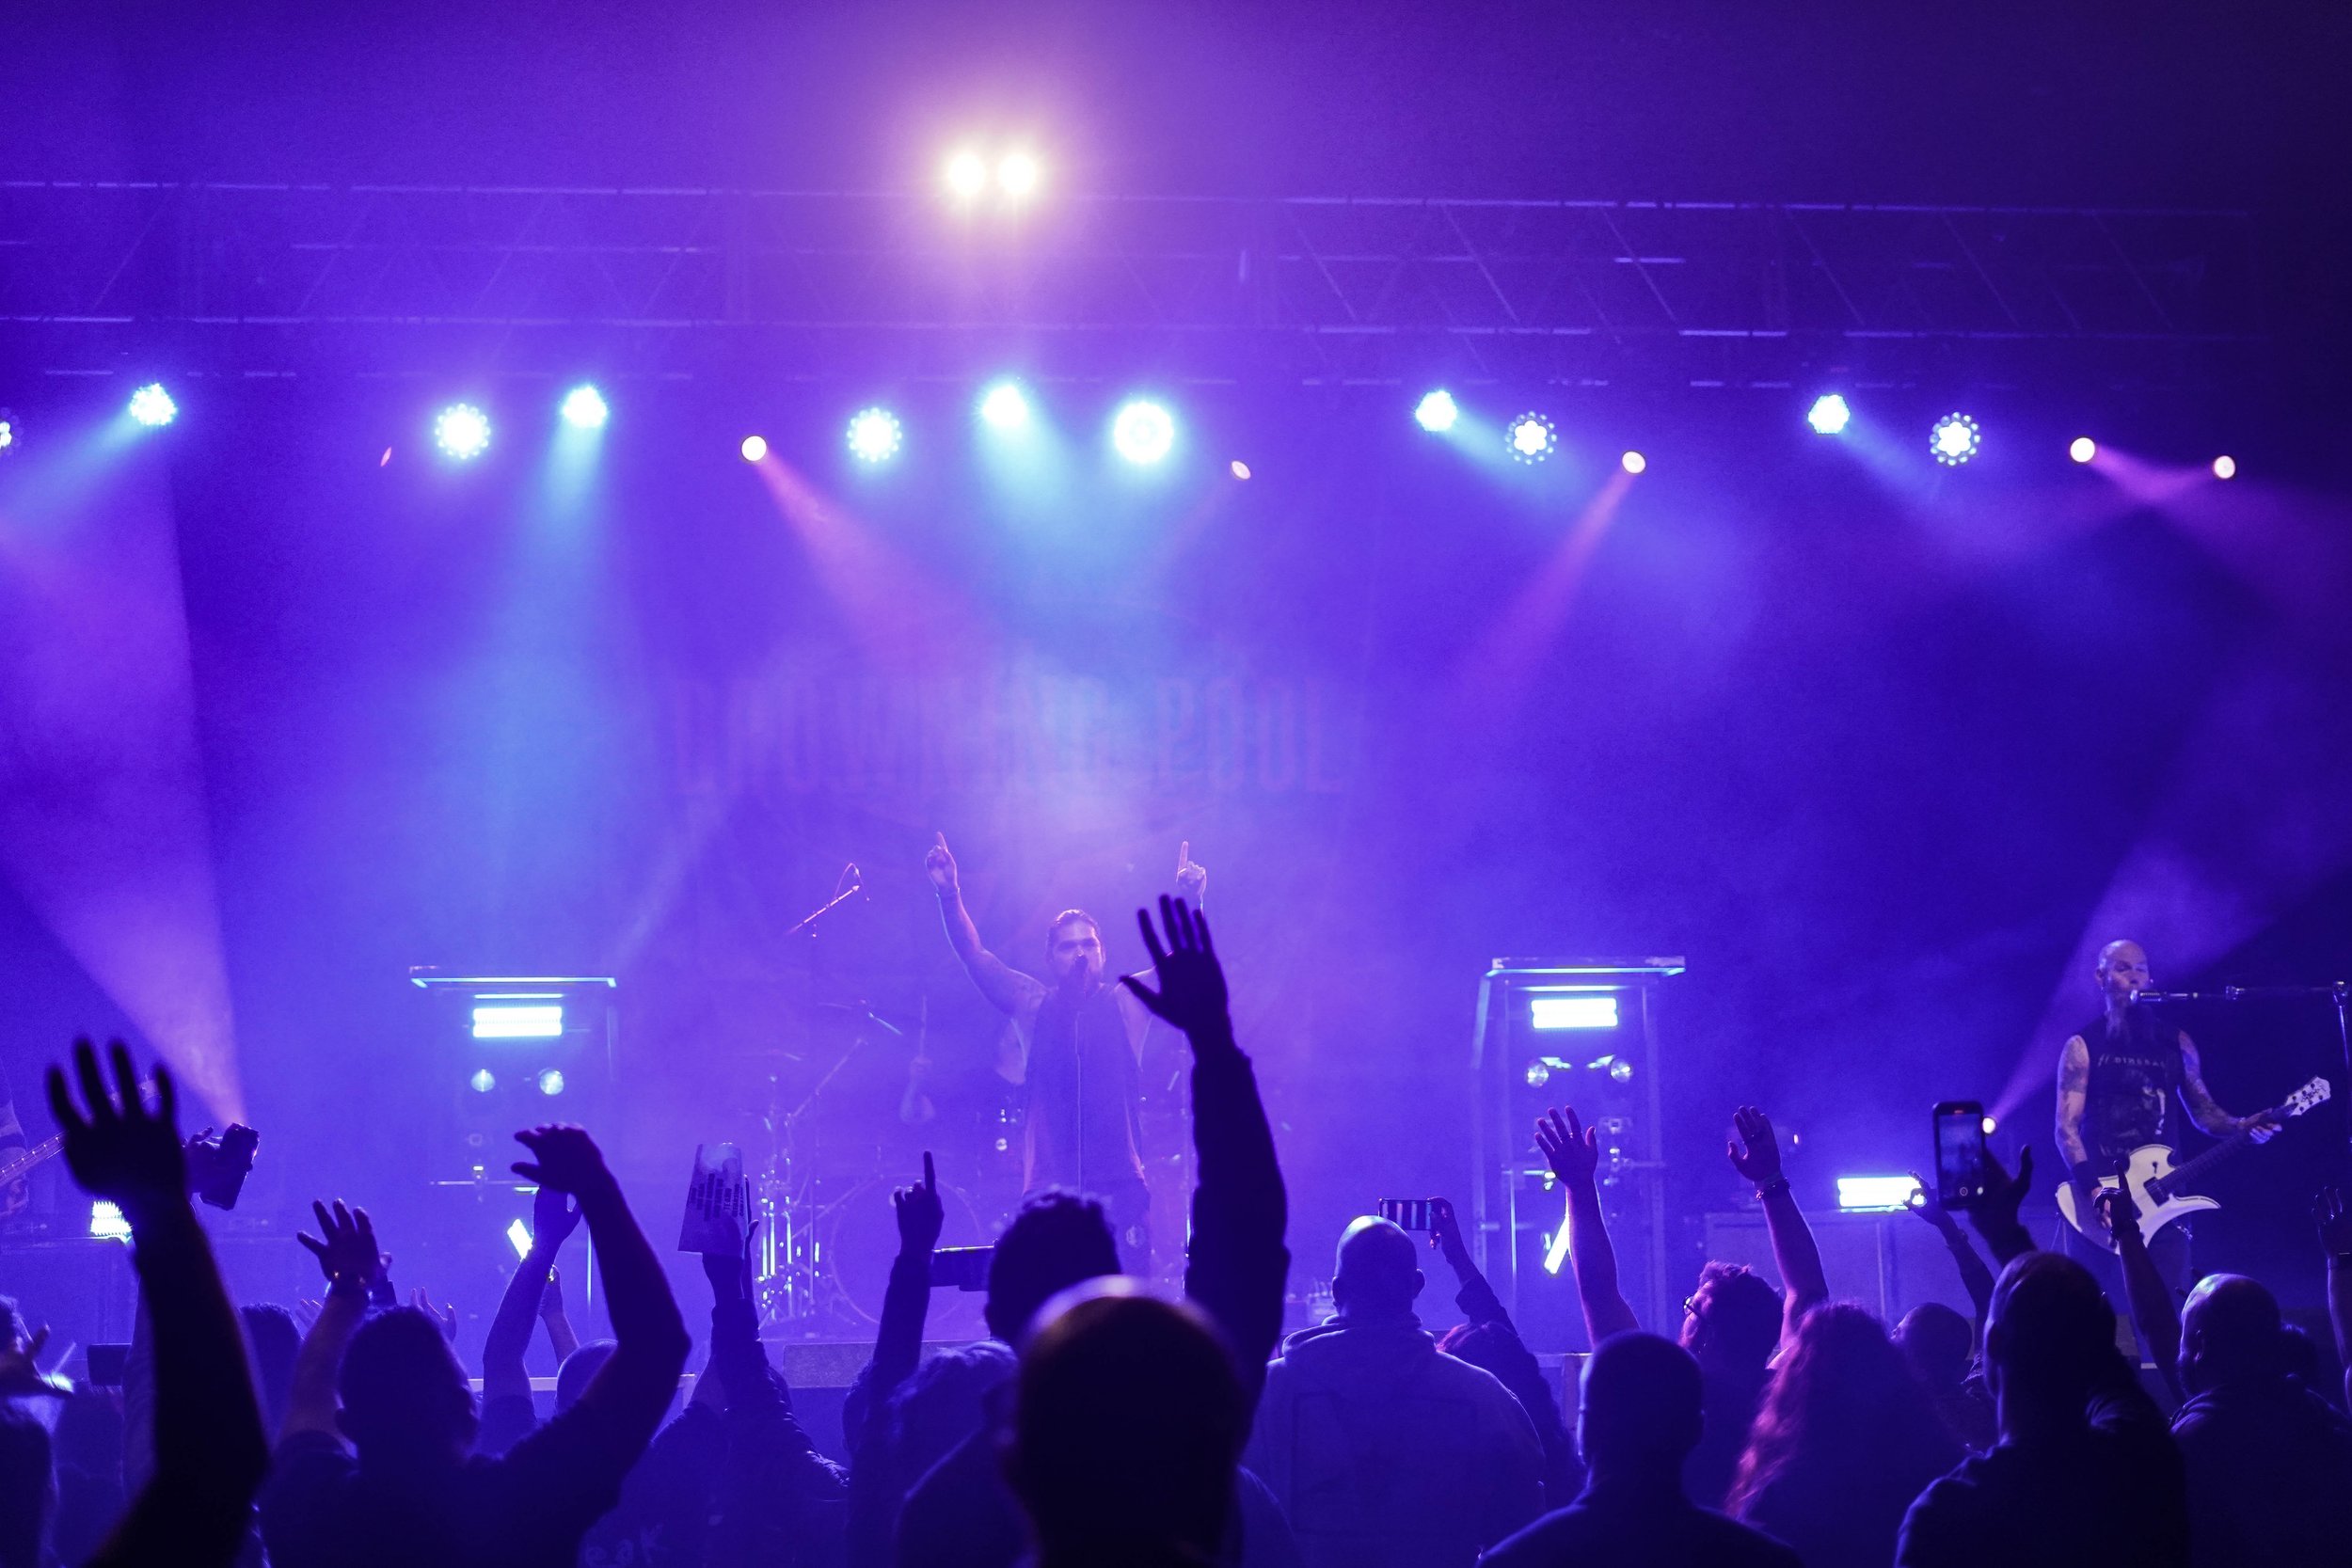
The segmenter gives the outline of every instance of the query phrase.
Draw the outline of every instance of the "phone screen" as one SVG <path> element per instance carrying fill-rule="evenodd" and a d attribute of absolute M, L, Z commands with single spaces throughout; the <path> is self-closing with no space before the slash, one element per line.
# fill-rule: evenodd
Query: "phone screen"
<path fill-rule="evenodd" d="M 1390 1221 L 1408 1231 L 1428 1231 L 1432 1229 L 1431 1199 L 1380 1199 L 1378 1205 L 1379 1217 Z"/>
<path fill-rule="evenodd" d="M 1969 1207 L 1982 1196 L 1985 1187 L 1986 1150 L 1981 1104 L 1972 1101 L 1940 1103 L 1934 1110 L 1935 1174 L 1938 1202 L 1948 1208 Z"/>

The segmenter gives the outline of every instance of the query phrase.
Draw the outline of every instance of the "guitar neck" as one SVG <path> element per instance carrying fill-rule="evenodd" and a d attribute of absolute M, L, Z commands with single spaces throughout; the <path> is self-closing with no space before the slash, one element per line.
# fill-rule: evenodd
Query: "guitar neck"
<path fill-rule="evenodd" d="M 2167 1187 L 2175 1187 L 2252 1144 L 2252 1132 L 2241 1131 L 2229 1136 L 2195 1157 L 2174 1167 L 2165 1180 Z"/>

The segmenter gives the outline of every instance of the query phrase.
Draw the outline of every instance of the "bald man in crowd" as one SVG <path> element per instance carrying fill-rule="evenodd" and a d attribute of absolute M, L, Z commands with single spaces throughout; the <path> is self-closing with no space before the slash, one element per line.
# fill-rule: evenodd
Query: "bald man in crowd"
<path fill-rule="evenodd" d="M 1533 1521 L 1543 1509 L 1542 1450 L 1532 1421 L 1504 1386 L 1486 1370 L 1440 1352 L 1413 1311 L 1423 1280 L 1413 1238 L 1390 1221 L 1366 1216 L 1352 1222 L 1340 1240 L 1332 1286 L 1336 1313 L 1327 1323 L 1292 1335 L 1271 1364 L 1247 1462 L 1283 1504 L 1309 1568 L 1466 1568 L 1481 1552 Z"/>

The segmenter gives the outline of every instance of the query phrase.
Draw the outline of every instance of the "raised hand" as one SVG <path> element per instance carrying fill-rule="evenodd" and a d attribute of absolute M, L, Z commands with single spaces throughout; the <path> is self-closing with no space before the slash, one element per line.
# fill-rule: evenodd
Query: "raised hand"
<path fill-rule="evenodd" d="M 606 1165 L 600 1151 L 585 1130 L 570 1124 L 549 1124 L 516 1132 L 515 1137 L 533 1155 L 532 1161 L 513 1163 L 511 1169 L 537 1186 L 585 1199 L 594 1195 L 617 1190 L 617 1183 Z"/>
<path fill-rule="evenodd" d="M 1180 843 L 1175 879 L 1178 895 L 1198 909 L 1201 902 L 1208 878 L 1207 869 L 1191 860 L 1188 840 Z"/>
<path fill-rule="evenodd" d="M 1735 1111 L 1734 1127 L 1739 1140 L 1727 1144 L 1727 1154 L 1736 1172 L 1761 1186 L 1782 1176 L 1782 1162 L 1777 1138 L 1769 1117 L 1758 1107 L 1743 1106 Z"/>
<path fill-rule="evenodd" d="M 440 1328 L 446 1341 L 453 1345 L 458 1332 L 458 1319 L 453 1304 L 447 1304 L 437 1309 L 431 1301 L 429 1291 L 420 1286 L 411 1290 L 409 1301 L 411 1307 L 432 1318 Z"/>
<path fill-rule="evenodd" d="M 937 892 L 943 895 L 959 891 L 959 878 L 956 863 L 942 832 L 935 833 L 934 844 L 926 851 L 925 867 Z"/>
<path fill-rule="evenodd" d="M 1470 1256 L 1454 1207 L 1448 1198 L 1437 1197 L 1431 1200 L 1431 1245 L 1440 1251 L 1458 1275 L 1472 1272 L 1475 1266 Z"/>
<path fill-rule="evenodd" d="M 2094 1195 L 2093 1203 L 2104 1228 L 2121 1244 L 2127 1237 L 2136 1243 L 2141 1239 L 2138 1207 L 2123 1186 L 2103 1187 Z"/>
<path fill-rule="evenodd" d="M 534 1196 L 532 1207 L 532 1247 L 551 1254 L 568 1238 L 580 1223 L 581 1212 L 564 1190 L 542 1185 Z"/>
<path fill-rule="evenodd" d="M 2342 1192 L 2337 1186 L 2323 1186 L 2314 1197 L 2313 1213 L 2321 1244 L 2331 1258 L 2352 1258 L 2352 1209 L 2347 1208 Z"/>
<path fill-rule="evenodd" d="M 1935 1187 L 1924 1180 L 1917 1171 L 1908 1173 L 1916 1189 L 1909 1200 L 1908 1207 L 1940 1233 L 1948 1237 L 1958 1229 L 1958 1223 L 1941 1202 Z"/>
<path fill-rule="evenodd" d="M 547 1283 L 542 1291 L 538 1310 L 542 1318 L 562 1317 L 565 1311 L 561 1283 L 560 1269 L 550 1267 Z"/>
<path fill-rule="evenodd" d="M 1205 915 L 1188 909 L 1184 899 L 1163 896 L 1159 901 L 1161 921 L 1168 934 L 1165 945 L 1146 911 L 1138 911 L 1138 924 L 1159 982 L 1158 990 L 1148 989 L 1133 975 L 1121 975 L 1121 982 L 1153 1014 L 1196 1040 L 1231 1036 L 1228 990 L 1224 975 L 1216 954 Z"/>
<path fill-rule="evenodd" d="M 720 1301 L 751 1300 L 755 1275 L 754 1260 L 755 1257 L 760 1222 L 755 1221 L 748 1226 L 740 1254 L 726 1252 L 707 1252 L 700 1255 L 705 1274 L 714 1291 L 714 1298 Z"/>
<path fill-rule="evenodd" d="M 379 1252 L 371 1221 L 365 1211 L 350 1209 L 339 1198 L 331 1206 L 313 1200 L 313 1212 L 322 1235 L 315 1239 L 307 1233 L 297 1233 L 296 1240 L 316 1258 L 330 1287 L 344 1285 L 363 1289 L 371 1287 L 385 1269 L 385 1255 Z"/>
<path fill-rule="evenodd" d="M 110 1091 L 101 1075 L 96 1053 L 88 1039 L 79 1039 L 73 1049 L 74 1067 L 87 1112 L 75 1107 L 62 1069 L 53 1065 L 47 1074 L 48 1101 L 62 1135 L 64 1158 L 76 1183 L 96 1196 L 115 1202 L 134 1227 L 174 1205 L 186 1206 L 188 1190 L 184 1152 L 176 1127 L 176 1087 L 169 1072 L 159 1065 L 155 1070 L 156 1110 L 147 1111 L 127 1048 L 118 1039 L 108 1047 L 117 1084 Z"/>
<path fill-rule="evenodd" d="M 1984 1191 L 1970 1210 L 1981 1229 L 1989 1225 L 2014 1225 L 2019 1209 L 2031 1189 L 2034 1164 L 2031 1145 L 2020 1149 L 2017 1170 L 2012 1177 L 1988 1149 L 1984 1157 Z M 2093 1213 L 2100 1213 L 2100 1208 L 2094 1199 Z"/>
<path fill-rule="evenodd" d="M 26 1334 L 21 1321 L 10 1315 L 6 1342 L 0 1342 L 0 1398 L 11 1399 L 25 1396 L 67 1397 L 72 1389 L 53 1382 L 40 1372 L 36 1360 L 50 1338 L 50 1329 L 44 1326 Z"/>
<path fill-rule="evenodd" d="M 944 1226 L 944 1206 L 937 1193 L 933 1157 L 928 1150 L 923 1154 L 923 1178 L 918 1185 L 894 1190 L 892 1200 L 902 1255 L 916 1256 L 927 1255 L 935 1249 Z"/>
<path fill-rule="evenodd" d="M 1597 1130 L 1583 1128 L 1573 1106 L 1552 1110 L 1535 1123 L 1535 1141 L 1557 1179 L 1570 1190 L 1589 1189 L 1594 1183 L 1599 1159 Z"/>

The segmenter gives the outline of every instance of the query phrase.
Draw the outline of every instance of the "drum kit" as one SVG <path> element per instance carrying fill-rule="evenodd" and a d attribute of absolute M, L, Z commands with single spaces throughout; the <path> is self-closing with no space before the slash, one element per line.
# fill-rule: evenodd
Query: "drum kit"
<path fill-rule="evenodd" d="M 898 1241 L 891 1193 L 919 1179 L 923 1150 L 935 1149 L 945 1218 L 939 1247 L 991 1244 L 1020 1197 L 1022 1122 L 1013 1091 L 990 1073 L 969 1095 L 931 1097 L 909 1069 L 922 1055 L 929 1008 L 920 1003 L 916 1020 L 897 1022 L 864 1001 L 808 1004 L 798 1049 L 758 1052 L 755 1064 L 766 1091 L 742 1150 L 754 1217 L 761 1224 L 756 1275 L 763 1330 L 793 1338 L 870 1333 L 877 1323 Z M 936 1338 L 982 1335 L 978 1295 L 943 1291 L 931 1301 L 926 1332 Z"/>

